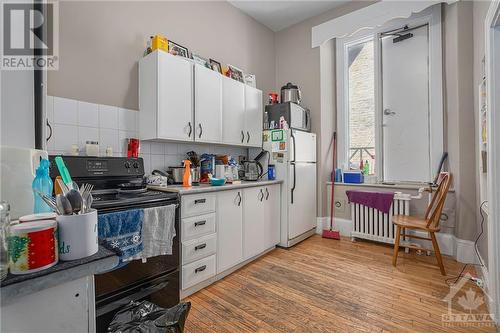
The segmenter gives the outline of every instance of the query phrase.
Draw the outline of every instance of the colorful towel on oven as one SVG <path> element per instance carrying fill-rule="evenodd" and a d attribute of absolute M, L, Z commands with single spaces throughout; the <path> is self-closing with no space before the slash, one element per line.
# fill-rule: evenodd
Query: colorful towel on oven
<path fill-rule="evenodd" d="M 384 213 L 389 213 L 394 197 L 394 193 L 390 192 L 373 192 L 353 190 L 346 191 L 349 203 L 355 203 L 359 204 L 376 209 Z"/>
<path fill-rule="evenodd" d="M 144 247 L 142 237 L 142 233 L 144 218 L 144 209 L 133 209 L 124 211 L 102 214 L 98 216 L 98 237 L 109 245 L 113 249 L 120 250 L 121 254 L 120 259 L 122 262 L 134 256 L 143 251 Z"/>

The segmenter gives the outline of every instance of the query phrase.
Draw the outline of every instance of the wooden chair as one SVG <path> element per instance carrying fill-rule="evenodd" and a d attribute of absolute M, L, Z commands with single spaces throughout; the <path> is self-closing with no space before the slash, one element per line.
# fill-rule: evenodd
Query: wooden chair
<path fill-rule="evenodd" d="M 401 236 L 418 239 L 430 240 L 432 243 L 434 252 L 442 275 L 446 275 L 439 247 L 434 233 L 441 231 L 439 224 L 442 210 L 444 206 L 447 195 L 452 179 L 452 175 L 449 173 L 444 173 L 436 191 L 434 194 L 423 218 L 401 215 L 393 216 L 393 222 L 396 226 L 396 237 L 394 245 L 393 262 L 393 266 L 396 266 L 397 258 L 400 245 L 400 240 Z M 429 238 L 411 234 L 405 234 L 405 229 L 416 230 L 427 232 L 429 234 Z M 427 251 L 430 251 L 421 247 L 407 244 L 403 247 Z"/>

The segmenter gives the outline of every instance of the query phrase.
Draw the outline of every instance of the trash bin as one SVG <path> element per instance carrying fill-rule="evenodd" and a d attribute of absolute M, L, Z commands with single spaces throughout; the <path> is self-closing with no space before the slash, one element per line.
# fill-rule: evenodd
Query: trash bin
<path fill-rule="evenodd" d="M 182 333 L 184 330 L 184 326 L 192 304 L 188 302 L 181 303 L 173 307 L 166 309 L 160 307 L 153 303 L 146 301 L 140 302 L 131 302 L 116 313 L 108 328 L 108 333 Z"/>

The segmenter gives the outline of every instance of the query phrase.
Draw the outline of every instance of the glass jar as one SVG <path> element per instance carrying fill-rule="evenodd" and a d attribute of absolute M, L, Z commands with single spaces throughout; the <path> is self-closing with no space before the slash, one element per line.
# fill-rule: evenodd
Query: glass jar
<path fill-rule="evenodd" d="M 7 239 L 9 231 L 10 219 L 10 205 L 5 201 L 0 201 L 0 280 L 2 280 L 7 276 L 8 272 L 8 266 L 9 262 L 8 257 L 8 252 Z"/>

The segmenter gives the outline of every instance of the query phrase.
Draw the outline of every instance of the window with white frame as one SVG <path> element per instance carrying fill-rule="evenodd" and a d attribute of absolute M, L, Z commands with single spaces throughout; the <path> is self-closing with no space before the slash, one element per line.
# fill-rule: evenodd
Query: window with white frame
<path fill-rule="evenodd" d="M 339 142 L 339 165 L 345 169 L 362 170 L 368 174 L 376 176 L 379 181 L 402 182 L 429 182 L 442 154 L 443 148 L 443 139 L 441 57 L 441 36 L 440 7 L 436 6 L 423 12 L 416 17 L 395 20 L 376 30 L 361 32 L 347 38 L 337 39 L 337 127 Z"/>

